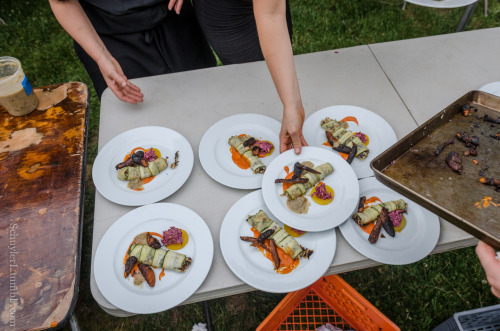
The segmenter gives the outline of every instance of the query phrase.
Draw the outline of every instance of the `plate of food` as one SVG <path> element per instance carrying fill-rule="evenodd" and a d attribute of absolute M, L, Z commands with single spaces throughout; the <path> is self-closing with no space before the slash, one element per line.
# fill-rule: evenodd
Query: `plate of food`
<path fill-rule="evenodd" d="M 279 122 L 267 116 L 256 114 L 239 114 L 222 119 L 210 127 L 202 138 L 199 148 L 199 155 L 201 164 L 208 175 L 221 184 L 238 189 L 253 189 L 260 188 L 262 184 L 262 175 L 271 161 L 279 154 L 279 134 L 281 126 Z"/>
<path fill-rule="evenodd" d="M 321 109 L 310 115 L 305 121 L 303 127 L 303 133 L 305 138 L 309 145 L 323 148 L 341 155 L 352 167 L 359 179 L 374 175 L 370 167 L 370 162 L 379 154 L 397 142 L 397 138 L 395 133 L 391 126 L 381 117 L 375 113 L 366 109 L 360 107 L 348 105 L 338 105 Z"/>
<path fill-rule="evenodd" d="M 94 263 L 94 273 L 96 282 L 100 291 L 111 304 L 125 311 L 140 314 L 157 313 L 171 308 L 181 303 L 194 293 L 205 279 L 211 266 L 214 251 L 212 238 L 209 228 L 200 216 L 186 207 L 169 203 L 156 203 L 137 208 L 122 216 L 106 231 L 97 248 Z"/>
<path fill-rule="evenodd" d="M 264 202 L 261 189 L 248 194 L 235 203 L 230 209 L 223 220 L 220 232 L 220 243 L 223 256 L 227 264 L 234 274 L 244 282 L 257 289 L 268 292 L 279 293 L 285 293 L 299 290 L 313 283 L 325 273 L 332 262 L 336 248 L 336 234 L 334 229 L 321 232 L 307 232 L 292 228 L 279 221 L 270 211 Z"/>
<path fill-rule="evenodd" d="M 402 265 L 417 262 L 431 253 L 438 241 L 440 233 L 440 224 L 438 216 L 380 183 L 373 177 L 360 180 L 360 199 L 358 204 L 359 208 L 348 221 L 342 224 L 339 228 L 346 240 L 360 253 L 371 259 L 385 264 Z"/>
<path fill-rule="evenodd" d="M 113 202 L 124 205 L 133 206 L 139 206 L 156 202 L 168 197 L 179 189 L 189 177 L 194 163 L 194 154 L 189 142 L 181 135 L 175 131 L 165 127 L 149 126 L 136 128 L 122 133 L 110 140 L 99 152 L 94 163 L 92 171 L 93 180 L 97 189 L 104 197 Z"/>
<path fill-rule="evenodd" d="M 265 203 L 271 212 L 280 220 L 295 228 L 307 231 L 322 231 L 331 229 L 339 225 L 349 218 L 357 206 L 359 190 L 357 177 L 352 168 L 338 155 L 322 148 L 305 146 L 300 154 L 296 155 L 292 149 L 281 154 L 272 161 L 263 177 L 262 190 Z"/>

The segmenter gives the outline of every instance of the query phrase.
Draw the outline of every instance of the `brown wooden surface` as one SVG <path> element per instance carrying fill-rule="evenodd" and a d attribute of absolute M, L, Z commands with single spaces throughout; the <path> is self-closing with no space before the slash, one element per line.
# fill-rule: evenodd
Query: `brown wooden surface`
<path fill-rule="evenodd" d="M 37 92 L 41 103 L 50 99 L 49 94 L 58 88 L 61 101 L 45 110 L 37 110 L 25 116 L 13 117 L 0 105 L 0 246 L 0 329 L 12 330 L 43 329 L 62 324 L 71 316 L 76 300 L 76 291 L 78 287 L 81 243 L 81 225 L 83 209 L 83 180 L 85 159 L 88 100 L 88 88 L 84 83 L 73 82 L 45 87 Z"/>

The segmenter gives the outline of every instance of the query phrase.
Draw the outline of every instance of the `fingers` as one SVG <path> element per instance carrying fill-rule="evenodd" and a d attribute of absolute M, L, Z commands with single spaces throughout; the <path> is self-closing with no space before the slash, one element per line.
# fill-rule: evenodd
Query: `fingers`
<path fill-rule="evenodd" d="M 495 254 L 495 249 L 480 240 L 476 248 L 476 252 L 486 274 L 487 280 L 491 287 L 491 291 L 495 296 L 500 298 L 500 261 L 496 259 Z"/>
<path fill-rule="evenodd" d="M 168 4 L 168 10 L 172 10 L 174 7 L 176 3 L 176 0 L 170 0 Z"/>
<path fill-rule="evenodd" d="M 174 9 L 177 14 L 180 14 L 181 9 L 183 2 L 183 0 L 178 0 L 175 5 L 175 8 Z"/>

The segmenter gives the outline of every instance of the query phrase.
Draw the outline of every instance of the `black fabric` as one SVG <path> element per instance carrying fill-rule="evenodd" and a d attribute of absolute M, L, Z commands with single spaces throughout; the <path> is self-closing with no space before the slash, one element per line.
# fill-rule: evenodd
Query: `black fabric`
<path fill-rule="evenodd" d="M 149 20 L 140 13 L 135 16 L 135 23 L 132 33 L 130 27 L 124 28 L 118 18 L 95 7 L 85 5 L 84 9 L 108 50 L 119 63 L 126 76 L 130 79 L 209 67 L 216 66 L 215 58 L 196 20 L 193 8 L 189 1 L 184 1 L 180 15 L 166 10 L 166 2 L 161 6 L 155 5 L 160 14 L 163 7 L 167 14 L 156 25 L 150 26 L 153 19 Z M 107 86 L 97 65 L 75 41 L 75 51 L 92 79 L 95 88 L 99 99 Z M 117 33 L 129 29 L 127 33 Z"/>
<path fill-rule="evenodd" d="M 111 14 L 118 15 L 139 11 L 143 8 L 151 7 L 157 4 L 164 2 L 164 0 L 80 0 L 81 2 L 85 2 L 104 11 L 106 11 Z"/>
<path fill-rule="evenodd" d="M 264 59 L 261 51 L 253 9 L 253 0 L 193 0 L 196 17 L 208 41 L 223 64 L 232 64 L 259 61 Z M 286 13 L 288 29 L 291 41 L 292 37 L 292 23 L 290 9 L 288 0 L 282 0 L 286 2 Z"/>

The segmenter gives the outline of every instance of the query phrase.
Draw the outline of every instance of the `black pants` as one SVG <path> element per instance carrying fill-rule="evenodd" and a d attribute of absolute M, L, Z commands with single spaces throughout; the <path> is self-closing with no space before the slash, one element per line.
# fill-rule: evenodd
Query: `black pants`
<path fill-rule="evenodd" d="M 194 7 L 196 16 L 206 38 L 223 64 L 229 64 L 242 63 L 263 60 L 263 57 L 258 37 L 257 29 L 253 9 L 253 0 L 193 0 Z M 292 40 L 292 23 L 290 9 L 288 0 L 281 0 L 286 2 L 286 12 L 289 35 Z"/>
<path fill-rule="evenodd" d="M 129 79 L 211 67 L 216 65 L 215 58 L 195 18 L 193 9 L 189 1 L 185 1 L 179 16 L 172 11 L 154 27 L 147 30 L 136 32 L 119 33 L 120 26 L 119 18 L 107 19 L 101 15 L 97 16 L 96 10 L 86 11 L 89 18 L 96 28 L 103 42 L 113 57 L 117 60 L 125 74 Z M 96 62 L 86 54 L 82 47 L 75 42 L 75 51 L 91 78 L 99 98 L 107 86 Z M 106 20 L 106 27 L 109 31 L 101 32 L 102 20 Z M 117 24 L 116 31 L 113 30 L 112 24 Z"/>

